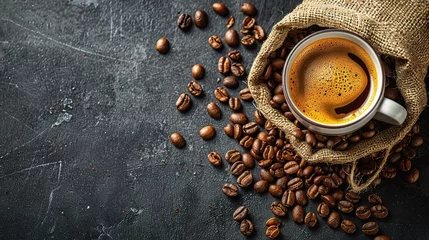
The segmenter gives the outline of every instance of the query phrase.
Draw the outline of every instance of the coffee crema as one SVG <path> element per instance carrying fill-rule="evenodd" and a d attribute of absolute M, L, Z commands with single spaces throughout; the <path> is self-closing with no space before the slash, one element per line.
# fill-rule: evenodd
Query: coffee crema
<path fill-rule="evenodd" d="M 365 50 L 355 43 L 349 40 L 341 38 L 328 38 L 316 41 L 307 46 L 297 55 L 290 68 L 288 83 L 290 95 L 297 108 L 305 115 L 314 121 L 325 124 L 340 124 L 349 122 L 358 117 L 368 109 L 374 99 L 377 89 L 377 74 L 375 65 L 371 58 Z"/>

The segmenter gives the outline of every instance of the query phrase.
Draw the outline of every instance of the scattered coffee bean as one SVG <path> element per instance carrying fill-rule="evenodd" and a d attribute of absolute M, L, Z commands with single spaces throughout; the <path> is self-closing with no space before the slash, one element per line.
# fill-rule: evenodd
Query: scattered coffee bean
<path fill-rule="evenodd" d="M 410 146 L 413 147 L 420 147 L 423 143 L 423 138 L 419 135 L 414 135 L 411 137 Z"/>
<path fill-rule="evenodd" d="M 228 53 L 228 57 L 234 61 L 239 62 L 241 62 L 242 59 L 241 54 L 240 52 L 236 50 L 233 50 Z"/>
<path fill-rule="evenodd" d="M 246 71 L 244 67 L 241 63 L 233 63 L 231 66 L 231 72 L 235 75 L 233 76 L 240 77 L 241 77 L 245 75 L 246 73 Z"/>
<path fill-rule="evenodd" d="M 228 123 L 224 128 L 224 130 L 225 134 L 229 137 L 234 137 L 234 129 L 233 125 L 232 125 Z"/>
<path fill-rule="evenodd" d="M 305 135 L 305 139 L 308 145 L 315 147 L 314 146 L 316 145 L 317 141 L 314 134 L 311 132 L 307 132 Z"/>
<path fill-rule="evenodd" d="M 188 110 L 191 105 L 191 99 L 189 95 L 185 93 L 182 93 L 179 97 L 177 101 L 176 102 L 176 108 L 180 111 L 184 111 Z"/>
<path fill-rule="evenodd" d="M 194 24 L 199 28 L 205 28 L 207 26 L 208 22 L 208 18 L 207 13 L 203 10 L 197 10 L 194 15 Z"/>
<path fill-rule="evenodd" d="M 354 207 L 353 203 L 350 202 L 346 200 L 342 200 L 340 201 L 339 201 L 337 206 L 338 210 L 339 210 L 344 213 L 349 213 L 353 212 L 354 208 Z"/>
<path fill-rule="evenodd" d="M 276 58 L 272 60 L 271 65 L 274 69 L 279 70 L 283 69 L 284 63 L 285 65 L 285 60 L 280 58 Z"/>
<path fill-rule="evenodd" d="M 225 160 L 230 163 L 232 164 L 236 162 L 241 160 L 242 156 L 240 152 L 238 150 L 232 149 L 234 150 L 229 150 L 225 155 Z"/>
<path fill-rule="evenodd" d="M 214 92 L 215 97 L 218 101 L 223 102 L 228 102 L 229 96 L 228 92 L 227 91 L 227 90 L 222 87 L 217 87 Z"/>
<path fill-rule="evenodd" d="M 311 228 L 315 226 L 317 222 L 317 218 L 316 214 L 312 212 L 308 212 L 305 217 L 304 221 L 307 226 Z"/>
<path fill-rule="evenodd" d="M 364 219 L 368 219 L 371 215 L 371 211 L 369 207 L 367 206 L 360 206 L 356 209 L 355 213 L 358 218 L 363 220 Z"/>
<path fill-rule="evenodd" d="M 204 67 L 200 64 L 195 64 L 192 68 L 192 70 L 191 70 L 193 78 L 197 80 L 202 79 L 204 77 L 205 71 Z"/>
<path fill-rule="evenodd" d="M 225 42 L 228 46 L 233 47 L 239 46 L 238 45 L 240 41 L 239 36 L 237 31 L 233 29 L 229 29 L 225 34 Z"/>
<path fill-rule="evenodd" d="M 328 205 L 330 207 L 334 207 L 336 203 L 335 199 L 330 195 L 328 194 L 326 195 L 321 196 L 322 201 Z"/>
<path fill-rule="evenodd" d="M 376 194 L 370 194 L 368 197 L 368 202 L 374 205 L 381 205 L 383 203 L 381 197 Z"/>
<path fill-rule="evenodd" d="M 268 182 L 265 180 L 260 180 L 256 182 L 255 181 L 254 187 L 253 185 L 255 191 L 258 193 L 262 193 L 266 191 L 267 191 L 267 190 L 269 186 L 268 187 Z"/>
<path fill-rule="evenodd" d="M 187 31 L 191 28 L 192 24 L 192 19 L 190 15 L 184 13 L 180 15 L 177 21 L 177 27 L 183 31 Z"/>
<path fill-rule="evenodd" d="M 234 76 L 228 76 L 224 78 L 223 83 L 224 86 L 231 89 L 236 89 L 239 85 L 239 80 Z"/>
<path fill-rule="evenodd" d="M 279 227 L 281 223 L 279 219 L 274 217 L 271 217 L 271 218 L 267 220 L 265 224 L 267 228 L 268 227 L 273 225 Z"/>
<path fill-rule="evenodd" d="M 200 137 L 205 140 L 209 140 L 213 138 L 215 136 L 216 132 L 214 127 L 212 126 L 207 126 L 203 127 L 200 131 Z"/>
<path fill-rule="evenodd" d="M 288 163 L 287 161 L 285 165 L 284 163 L 284 171 L 286 174 L 291 175 L 296 174 L 299 169 L 300 169 L 299 164 L 295 161 L 288 161 Z"/>
<path fill-rule="evenodd" d="M 254 46 L 255 42 L 255 40 L 253 36 L 251 35 L 245 35 L 241 40 L 242 45 L 246 47 L 250 47 Z"/>
<path fill-rule="evenodd" d="M 256 20 L 252 17 L 248 16 L 244 18 L 242 22 L 242 25 L 244 29 L 252 29 L 255 24 Z"/>
<path fill-rule="evenodd" d="M 175 132 L 170 135 L 170 140 L 175 147 L 180 148 L 184 147 L 186 143 L 183 137 L 180 133 Z"/>
<path fill-rule="evenodd" d="M 304 221 L 305 212 L 302 206 L 300 205 L 295 205 L 293 208 L 291 213 L 293 221 L 296 223 L 303 223 Z"/>
<path fill-rule="evenodd" d="M 220 109 L 216 103 L 212 102 L 211 102 L 207 105 L 206 109 L 209 116 L 215 119 L 220 119 L 221 117 L 221 113 L 222 113 Z M 226 130 L 225 133 L 227 133 Z M 224 129 L 225 131 L 225 128 Z"/>
<path fill-rule="evenodd" d="M 168 52 L 169 48 L 169 43 L 168 39 L 163 37 L 164 38 L 160 38 L 156 43 L 156 50 L 160 53 L 164 54 Z"/>
<path fill-rule="evenodd" d="M 280 231 L 278 226 L 274 225 L 269 225 L 271 226 L 268 226 L 265 233 L 268 238 L 272 239 L 276 238 L 279 235 Z"/>
<path fill-rule="evenodd" d="M 372 215 L 376 218 L 381 219 L 387 217 L 388 213 L 388 208 L 383 205 L 376 205 L 371 208 Z"/>
<path fill-rule="evenodd" d="M 232 175 L 237 176 L 241 175 L 245 170 L 246 169 L 242 161 L 238 161 L 234 163 L 233 164 L 230 168 L 230 171 Z"/>
<path fill-rule="evenodd" d="M 247 218 L 247 217 L 249 213 L 249 209 L 245 206 L 240 206 L 234 211 L 233 215 L 233 219 L 236 221 L 240 221 L 239 222 L 246 218 Z"/>
<path fill-rule="evenodd" d="M 358 203 L 360 200 L 360 195 L 354 192 L 350 191 L 348 191 L 345 196 L 345 199 L 353 203 Z"/>
<path fill-rule="evenodd" d="M 227 183 L 228 184 L 224 184 L 222 188 L 222 192 L 226 195 L 230 197 L 234 197 L 238 196 L 238 188 L 237 186 L 233 184 Z"/>
<path fill-rule="evenodd" d="M 187 88 L 188 86 L 188 91 L 193 95 L 197 97 L 202 95 L 202 93 L 203 91 L 201 86 L 198 82 L 192 81 L 188 83 Z"/>
<path fill-rule="evenodd" d="M 286 206 L 287 207 L 291 207 L 295 204 L 296 198 L 295 199 L 295 194 L 292 190 L 288 189 L 283 193 L 281 200 L 282 204 Z"/>
<path fill-rule="evenodd" d="M 243 155 L 242 153 L 242 161 L 246 168 L 248 169 L 252 169 L 254 166 L 255 162 L 252 156 L 248 153 L 244 153 Z"/>
<path fill-rule="evenodd" d="M 242 126 L 239 124 L 234 124 L 234 131 L 233 138 L 237 140 L 240 140 L 242 138 L 243 134 Z"/>
<path fill-rule="evenodd" d="M 240 226 L 240 231 L 243 235 L 248 236 L 249 236 L 253 233 L 254 225 L 250 220 L 246 219 L 245 219 L 241 221 Z"/>
<path fill-rule="evenodd" d="M 230 58 L 223 57 L 223 56 L 219 58 L 218 63 L 218 71 L 223 74 L 226 74 L 230 72 L 231 67 L 231 63 L 229 59 Z"/>
<path fill-rule="evenodd" d="M 219 153 L 215 152 L 210 152 L 208 155 L 208 160 L 211 164 L 215 166 L 219 166 L 222 165 L 222 159 Z"/>
<path fill-rule="evenodd" d="M 308 202 L 308 200 L 306 194 L 303 190 L 297 190 L 295 193 L 296 203 L 299 205 L 303 206 L 307 204 Z"/>
<path fill-rule="evenodd" d="M 254 27 L 253 34 L 255 39 L 258 40 L 263 40 L 265 37 L 265 33 L 263 29 L 260 25 L 254 25 Z"/>
<path fill-rule="evenodd" d="M 391 240 L 391 238 L 387 236 L 383 235 L 379 235 L 375 237 L 374 240 Z"/>
<path fill-rule="evenodd" d="M 238 124 L 243 125 L 247 123 L 248 123 L 248 119 L 246 115 L 243 113 L 232 113 L 230 116 L 230 121 L 235 124 Z"/>
<path fill-rule="evenodd" d="M 354 223 L 355 222 L 353 222 L 349 220 L 343 220 L 341 223 L 341 228 L 344 232 L 348 234 L 352 234 L 356 231 L 356 227 Z"/>
<path fill-rule="evenodd" d="M 402 172 L 406 172 L 410 170 L 412 166 L 411 161 L 410 159 L 401 159 L 398 164 L 399 168 Z"/>
<path fill-rule="evenodd" d="M 319 196 L 318 187 L 318 186 L 314 184 L 310 186 L 307 191 L 307 197 L 310 199 L 315 199 Z"/>
<path fill-rule="evenodd" d="M 302 188 L 303 186 L 303 180 L 300 178 L 297 177 L 292 179 L 288 182 L 288 188 L 294 191 L 295 191 Z"/>
<path fill-rule="evenodd" d="M 253 98 L 251 93 L 249 89 L 247 88 L 242 89 L 239 93 L 240 97 L 243 101 L 251 101 Z"/>
<path fill-rule="evenodd" d="M 283 190 L 286 190 L 287 188 L 287 184 L 289 180 L 287 176 L 285 176 L 278 178 L 276 181 L 276 185 L 280 186 Z"/>
<path fill-rule="evenodd" d="M 280 186 L 276 185 L 270 185 L 268 189 L 268 192 L 274 197 L 281 197 L 283 193 L 283 189 Z"/>
<path fill-rule="evenodd" d="M 229 12 L 228 8 L 226 7 L 224 3 L 218 2 L 217 2 L 212 5 L 212 9 L 218 14 L 222 16 L 226 16 Z"/>
<path fill-rule="evenodd" d="M 328 216 L 330 212 L 329 206 L 325 203 L 323 202 L 318 205 L 317 210 L 319 216 L 324 218 L 328 217 Z"/>
<path fill-rule="evenodd" d="M 241 11 L 245 14 L 251 16 L 252 16 L 256 15 L 257 11 L 256 7 L 252 4 L 247 2 L 244 2 L 241 8 Z"/>
<path fill-rule="evenodd" d="M 217 50 L 221 49 L 223 46 L 221 38 L 215 35 L 213 36 L 211 36 L 208 40 L 209 45 L 214 49 Z"/>
<path fill-rule="evenodd" d="M 367 235 L 374 235 L 378 233 L 379 229 L 379 227 L 377 223 L 375 222 L 368 222 L 362 225 L 362 232 Z"/>
<path fill-rule="evenodd" d="M 397 172 L 396 168 L 391 167 L 387 165 L 385 165 L 382 170 L 380 174 L 381 176 L 385 178 L 390 179 L 394 178 L 396 176 Z"/>
<path fill-rule="evenodd" d="M 245 188 L 250 186 L 252 184 L 253 180 L 253 176 L 251 172 L 246 170 L 237 178 L 237 184 L 241 187 Z"/>
<path fill-rule="evenodd" d="M 235 21 L 235 18 L 232 16 L 230 16 L 226 23 L 226 27 L 229 28 L 230 28 L 234 25 Z"/>
<path fill-rule="evenodd" d="M 304 139 L 304 135 L 300 129 L 296 128 L 292 131 L 292 135 L 296 137 L 298 140 L 302 140 Z"/>
<path fill-rule="evenodd" d="M 252 144 L 253 144 L 254 138 L 248 135 L 244 136 L 239 142 L 240 146 L 242 146 L 242 147 L 247 149 L 251 148 Z"/>
<path fill-rule="evenodd" d="M 419 170 L 415 168 L 414 168 L 408 172 L 407 178 L 406 178 L 408 183 L 415 183 L 419 178 Z"/>
<path fill-rule="evenodd" d="M 329 215 L 327 221 L 327 225 L 331 228 L 338 228 L 340 225 L 341 221 L 341 217 L 339 213 L 335 211 L 332 211 Z"/>
<path fill-rule="evenodd" d="M 276 201 L 271 204 L 271 211 L 272 211 L 274 215 L 281 217 L 285 216 L 287 211 L 287 208 L 280 202 Z"/>

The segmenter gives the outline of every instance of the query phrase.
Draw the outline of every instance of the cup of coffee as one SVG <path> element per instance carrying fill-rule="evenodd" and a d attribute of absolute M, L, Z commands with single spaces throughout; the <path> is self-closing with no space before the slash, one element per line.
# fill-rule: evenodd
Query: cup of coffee
<path fill-rule="evenodd" d="M 305 126 L 312 131 L 326 135 L 344 135 L 358 130 L 373 118 L 394 125 L 400 125 L 404 122 L 407 115 L 406 109 L 396 102 L 384 97 L 385 75 L 382 64 L 375 50 L 361 37 L 349 31 L 328 29 L 311 34 L 298 43 L 292 50 L 287 59 L 283 71 L 283 87 L 285 98 L 293 115 Z"/>

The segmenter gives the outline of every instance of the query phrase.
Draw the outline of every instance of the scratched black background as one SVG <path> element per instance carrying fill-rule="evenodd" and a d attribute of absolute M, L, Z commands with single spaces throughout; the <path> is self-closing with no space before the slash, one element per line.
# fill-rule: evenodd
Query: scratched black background
<path fill-rule="evenodd" d="M 212 93 L 220 76 L 216 70 L 217 59 L 229 49 L 219 53 L 209 48 L 206 41 L 213 34 L 224 35 L 226 19 L 217 15 L 210 9 L 211 1 L 179 0 L 175 1 L 39 0 L 2 0 L 0 4 L 0 239 L 241 239 L 237 224 L 231 219 L 232 212 L 240 203 L 249 206 L 256 229 L 254 239 L 264 239 L 264 221 L 273 215 L 268 209 L 273 199 L 267 193 L 261 196 L 251 191 L 242 191 L 239 200 L 229 200 L 220 191 L 222 184 L 236 181 L 225 169 L 214 169 L 205 159 L 209 151 L 216 150 L 223 154 L 231 148 L 240 148 L 237 144 L 222 133 L 229 112 L 226 106 L 221 106 L 225 116 L 217 122 L 205 114 L 205 107 L 213 98 Z M 421 117 L 422 135 L 426 141 L 412 164 L 420 169 L 420 179 L 415 185 L 408 185 L 400 178 L 387 181 L 373 191 L 381 195 L 391 211 L 388 219 L 380 221 L 381 232 L 398 239 L 429 239 L 429 230 L 427 226 L 429 185 L 428 143 L 429 127 L 426 123 L 429 117 L 426 110 Z M 348 239 L 341 230 L 331 230 L 320 217 L 317 229 L 294 224 L 288 215 L 283 221 L 281 232 L 285 239 Z M 177 112 L 174 104 L 179 94 L 186 91 L 186 84 L 191 80 L 190 69 L 194 63 L 202 63 L 207 69 L 206 77 L 200 81 L 207 94 L 203 99 L 195 99 L 192 109 L 184 114 Z M 260 11 L 256 21 L 268 31 L 286 13 L 291 11 L 300 1 L 253 1 Z M 204 31 L 194 27 L 186 34 L 174 27 L 180 12 L 193 14 L 196 9 L 204 9 L 209 13 L 210 24 Z M 213 124 L 219 132 L 216 138 L 208 143 L 198 137 L 199 128 L 207 124 Z M 181 150 L 174 148 L 167 138 L 174 131 L 180 131 L 187 140 L 187 147 Z M 161 37 L 168 37 L 172 47 L 168 55 L 160 55 L 154 49 L 155 41 Z M 238 29 L 244 15 L 239 11 L 242 1 L 228 1 L 227 5 L 238 22 L 233 28 Z M 248 71 L 258 49 L 251 51 L 241 48 Z M 369 239 L 360 232 L 360 223 L 357 232 L 349 239 Z M 255 107 L 247 103 L 245 113 L 253 113 Z M 316 211 L 312 202 L 305 211 Z M 229 92 L 235 96 L 239 90 Z M 346 216 L 358 223 L 356 218 Z"/>

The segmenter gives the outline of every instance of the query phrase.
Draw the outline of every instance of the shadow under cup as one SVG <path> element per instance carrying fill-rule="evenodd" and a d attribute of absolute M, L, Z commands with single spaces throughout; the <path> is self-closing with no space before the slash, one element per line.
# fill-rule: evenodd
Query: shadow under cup
<path fill-rule="evenodd" d="M 298 120 L 302 124 L 310 130 L 325 135 L 344 135 L 355 131 L 361 128 L 375 116 L 380 105 L 383 100 L 385 80 L 385 74 L 380 60 L 376 52 L 366 41 L 356 34 L 347 31 L 329 29 L 316 32 L 308 36 L 302 40 L 293 48 L 286 61 L 283 71 L 283 88 L 286 101 L 292 113 Z M 292 72 L 292 66 L 297 58 L 301 58 L 303 51 L 316 48 L 315 52 L 317 53 L 317 46 L 313 43 L 329 39 L 336 40 L 339 45 L 341 41 L 337 39 L 352 41 L 351 45 L 356 46 L 367 55 L 366 62 L 371 62 L 374 78 L 368 73 L 368 69 L 365 62 L 355 55 L 349 53 L 348 57 L 353 61 L 360 65 L 365 73 L 368 82 L 365 88 L 359 90 L 359 96 L 349 104 L 335 109 L 335 112 L 340 116 L 338 121 L 321 121 L 325 113 L 328 120 L 327 114 L 320 110 L 330 105 L 326 103 L 316 95 L 312 95 L 312 91 L 316 90 L 322 94 L 337 94 L 334 90 L 327 86 L 328 81 L 311 80 L 303 79 L 294 75 L 299 73 Z M 306 85 L 307 89 L 303 93 L 299 95 L 299 99 L 305 99 L 308 107 L 306 113 L 302 106 L 298 106 L 302 102 L 296 103 L 292 97 L 298 93 L 291 91 L 292 80 L 307 81 L 298 83 Z M 347 97 L 339 93 L 333 97 L 331 104 L 338 104 L 339 100 Z M 318 59 L 326 60 L 328 66 L 331 60 L 330 55 L 319 55 Z M 335 70 L 329 69 L 325 71 L 331 81 L 333 79 Z M 348 69 L 347 62 L 341 62 L 337 61 L 336 66 L 340 66 L 345 69 Z M 311 64 L 307 64 L 303 67 L 299 67 L 299 71 L 304 67 L 307 72 L 311 70 Z M 342 82 L 353 84 L 349 81 L 357 81 L 358 77 L 354 80 L 350 79 Z M 336 41 L 330 41 L 330 44 L 335 46 Z M 308 110 L 317 111 L 312 115 Z M 311 105 L 314 101 L 314 106 L 308 106 L 308 101 Z M 316 113 L 321 117 L 317 120 Z M 318 73 L 317 77 L 323 78 Z M 360 87 L 358 84 L 353 87 Z"/>

